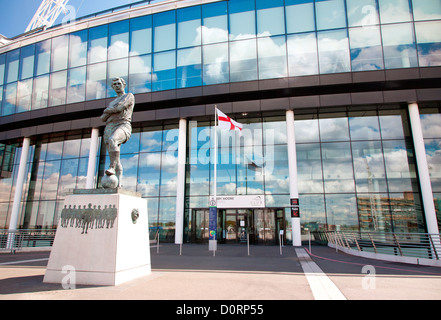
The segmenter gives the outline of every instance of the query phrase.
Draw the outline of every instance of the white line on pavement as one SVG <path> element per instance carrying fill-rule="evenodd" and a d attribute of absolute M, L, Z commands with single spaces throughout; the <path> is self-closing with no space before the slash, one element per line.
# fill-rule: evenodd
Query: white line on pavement
<path fill-rule="evenodd" d="M 296 248 L 295 250 L 300 262 L 310 287 L 314 296 L 315 300 L 346 300 L 345 296 L 342 293 L 337 287 L 329 278 L 320 268 L 316 263 L 314 263 L 306 251 L 302 248 Z"/>

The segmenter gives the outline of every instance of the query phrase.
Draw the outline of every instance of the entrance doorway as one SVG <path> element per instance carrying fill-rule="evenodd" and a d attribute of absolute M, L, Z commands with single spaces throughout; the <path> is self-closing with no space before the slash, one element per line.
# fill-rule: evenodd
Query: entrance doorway
<path fill-rule="evenodd" d="M 218 209 L 218 227 L 217 234 L 219 243 L 236 244 L 247 244 L 247 237 L 249 237 L 250 244 L 273 245 L 278 244 L 280 231 L 283 230 L 283 240 L 286 244 L 286 234 L 285 211 L 283 208 L 279 209 L 266 209 Z M 203 243 L 208 242 L 209 232 L 209 208 L 192 209 L 191 232 L 191 241 L 194 243 Z"/>

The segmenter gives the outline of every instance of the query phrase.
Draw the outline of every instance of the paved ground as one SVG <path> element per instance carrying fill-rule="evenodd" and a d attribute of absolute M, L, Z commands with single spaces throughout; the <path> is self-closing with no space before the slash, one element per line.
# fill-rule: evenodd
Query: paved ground
<path fill-rule="evenodd" d="M 303 248 L 284 247 L 282 256 L 278 246 L 250 246 L 250 257 L 245 246 L 220 245 L 215 257 L 208 250 L 208 245 L 187 244 L 183 246 L 183 255 L 179 256 L 179 246 L 171 244 L 162 244 L 158 255 L 155 248 L 151 249 L 152 275 L 114 287 L 76 286 L 75 290 L 64 290 L 60 284 L 46 284 L 42 283 L 49 252 L 32 253 L 0 254 L 0 299 L 42 299 L 46 300 L 59 299 L 73 300 L 78 299 L 132 299 L 165 300 L 292 300 L 337 299 L 357 300 L 368 299 L 418 299 L 441 299 L 441 268 L 409 265 L 354 257 L 324 246 L 313 246 L 310 255 Z"/>

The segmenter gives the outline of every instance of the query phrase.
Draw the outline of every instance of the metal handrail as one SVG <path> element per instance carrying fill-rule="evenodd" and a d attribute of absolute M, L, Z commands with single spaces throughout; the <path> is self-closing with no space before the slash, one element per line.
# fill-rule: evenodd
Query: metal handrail
<path fill-rule="evenodd" d="M 20 229 L 15 231 L 5 230 L 0 230 L 0 251 L 9 251 L 14 252 L 21 249 L 25 248 L 34 247 L 51 247 L 54 241 L 56 229 Z"/>
<path fill-rule="evenodd" d="M 441 238 L 440 234 L 419 233 L 398 233 L 376 232 L 361 232 L 339 231 L 318 231 L 313 233 L 316 239 L 322 241 L 338 245 L 338 246 L 359 251 L 371 252 L 408 257 L 424 258 L 428 259 L 439 260 L 441 255 Z"/>

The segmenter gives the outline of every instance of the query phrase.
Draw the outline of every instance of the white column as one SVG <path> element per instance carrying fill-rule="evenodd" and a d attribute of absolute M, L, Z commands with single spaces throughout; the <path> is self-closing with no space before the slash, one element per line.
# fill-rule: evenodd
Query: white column
<path fill-rule="evenodd" d="M 416 156 L 417 165 L 424 210 L 428 233 L 433 234 L 439 234 L 439 231 L 436 214 L 430 177 L 425 147 L 422 130 L 418 105 L 417 103 L 410 103 L 408 106 L 412 134 Z"/>
<path fill-rule="evenodd" d="M 99 134 L 99 129 L 95 128 L 93 128 L 91 132 L 91 136 L 89 152 L 88 166 L 86 182 L 86 189 L 94 189 L 96 161 L 98 148 Z"/>
<path fill-rule="evenodd" d="M 180 119 L 179 124 L 178 151 L 177 181 L 176 211 L 175 232 L 175 244 L 183 244 L 184 213 L 185 191 L 185 171 L 186 159 L 187 121 L 186 119 Z"/>
<path fill-rule="evenodd" d="M 23 192 L 23 186 L 25 178 L 30 145 L 30 138 L 25 137 L 23 140 L 22 150 L 20 160 L 15 188 L 15 192 L 14 197 L 13 204 L 11 212 L 11 217 L 9 225 L 9 234 L 7 242 L 7 248 L 13 249 L 13 245 L 19 217 L 21 204 L 21 200 Z"/>
<path fill-rule="evenodd" d="M 287 140 L 288 146 L 288 154 L 289 176 L 289 181 L 290 199 L 299 199 L 298 186 L 297 164 L 296 147 L 295 135 L 294 122 L 294 112 L 291 110 L 287 110 L 286 113 Z M 292 224 L 292 236 L 293 246 L 301 246 L 301 230 L 300 217 L 291 218 Z"/>

